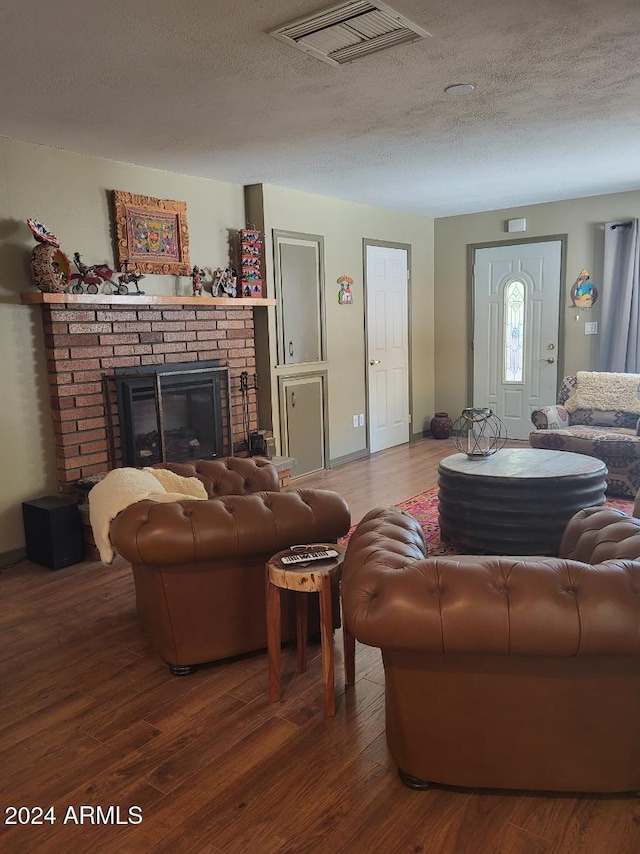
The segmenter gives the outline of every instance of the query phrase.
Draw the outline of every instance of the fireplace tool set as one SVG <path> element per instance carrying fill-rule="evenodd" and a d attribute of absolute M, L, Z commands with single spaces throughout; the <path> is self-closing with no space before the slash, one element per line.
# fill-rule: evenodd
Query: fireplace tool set
<path fill-rule="evenodd" d="M 249 386 L 249 375 L 247 371 L 243 371 L 240 376 L 240 388 L 242 400 L 242 412 L 243 428 L 246 438 L 247 450 L 251 456 L 267 456 L 267 444 L 264 434 L 260 431 L 251 431 L 250 426 L 249 403 L 249 390 L 259 390 L 257 378 L 257 374 L 253 373 L 253 384 Z"/>

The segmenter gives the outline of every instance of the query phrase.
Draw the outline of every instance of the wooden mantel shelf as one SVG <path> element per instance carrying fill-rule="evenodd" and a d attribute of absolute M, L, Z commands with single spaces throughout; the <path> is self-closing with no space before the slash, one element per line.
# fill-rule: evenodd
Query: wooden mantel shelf
<path fill-rule="evenodd" d="M 57 303 L 62 304 L 91 304 L 124 305 L 138 304 L 151 305 L 180 305 L 223 306 L 227 307 L 238 306 L 276 306 L 276 300 L 271 298 L 245 298 L 176 296 L 166 295 L 133 295 L 79 294 L 40 292 L 21 292 L 21 302 L 28 305 Z"/>

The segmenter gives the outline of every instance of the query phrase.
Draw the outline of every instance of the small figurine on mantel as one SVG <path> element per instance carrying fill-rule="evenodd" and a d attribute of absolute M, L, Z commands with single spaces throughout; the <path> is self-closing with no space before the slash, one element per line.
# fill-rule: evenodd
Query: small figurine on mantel
<path fill-rule="evenodd" d="M 118 293 L 124 295 L 144 295 L 144 292 L 139 289 L 139 281 L 144 278 L 144 274 L 129 270 L 129 260 L 124 260 L 123 265 L 124 269 L 123 273 L 118 276 Z M 129 285 L 134 284 L 136 288 L 134 292 L 129 291 Z"/>
<path fill-rule="evenodd" d="M 194 266 L 191 273 L 193 296 L 202 296 L 203 290 L 203 283 L 205 272 L 201 267 Z"/>
<path fill-rule="evenodd" d="M 223 270 L 219 268 L 214 272 L 214 284 L 211 296 L 235 298 L 237 294 L 237 275 L 235 269 L 228 267 Z"/>
<path fill-rule="evenodd" d="M 101 285 L 104 293 L 111 294 L 118 286 L 112 281 L 113 270 L 109 267 L 107 263 L 88 266 L 85 264 L 82 256 L 78 251 L 73 254 L 73 260 L 78 272 L 70 275 L 71 288 L 71 292 L 76 294 L 83 293 L 86 286 L 86 292 L 90 294 L 98 294 Z"/>

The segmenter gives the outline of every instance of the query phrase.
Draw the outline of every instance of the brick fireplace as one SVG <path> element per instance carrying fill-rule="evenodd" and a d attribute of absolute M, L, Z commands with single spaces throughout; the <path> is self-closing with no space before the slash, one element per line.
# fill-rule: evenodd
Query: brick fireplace
<path fill-rule="evenodd" d="M 225 305 L 208 304 L 205 297 L 201 300 L 155 297 L 123 297 L 93 302 L 90 297 L 69 297 L 59 302 L 45 300 L 50 295 L 33 295 L 40 297 L 43 317 L 48 375 L 53 415 L 58 480 L 61 493 L 72 493 L 78 479 L 114 468 L 104 377 L 113 375 L 116 369 L 212 360 L 229 365 L 234 447 L 238 450 L 246 438 L 242 415 L 240 376 L 244 370 L 252 377 L 256 370 L 253 309 L 251 304 Z M 255 391 L 249 388 L 249 429 L 258 429 Z"/>

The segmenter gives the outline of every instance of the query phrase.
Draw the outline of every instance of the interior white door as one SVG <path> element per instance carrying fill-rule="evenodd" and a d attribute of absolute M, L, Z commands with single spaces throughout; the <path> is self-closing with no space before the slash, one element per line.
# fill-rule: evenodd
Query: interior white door
<path fill-rule="evenodd" d="M 537 243 L 524 243 L 476 250 L 474 259 L 473 324 L 473 405 L 490 407 L 504 422 L 510 439 L 526 439 L 533 428 L 530 419 L 532 410 L 555 402 L 557 386 L 561 256 L 562 245 L 560 241 L 548 241 Z"/>
<path fill-rule="evenodd" d="M 408 253 L 406 249 L 366 245 L 367 347 L 369 448 L 371 453 L 407 442 L 409 437 L 408 305 Z"/>

